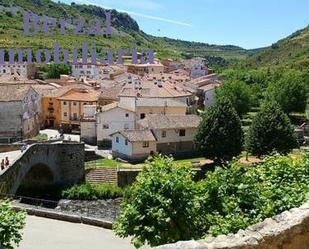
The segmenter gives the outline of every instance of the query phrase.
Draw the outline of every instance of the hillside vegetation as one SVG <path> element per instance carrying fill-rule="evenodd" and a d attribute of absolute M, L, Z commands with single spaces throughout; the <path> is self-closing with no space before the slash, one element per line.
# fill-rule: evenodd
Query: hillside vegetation
<path fill-rule="evenodd" d="M 307 27 L 294 33 L 286 38 L 279 41 L 273 44 L 268 48 L 261 51 L 249 57 L 247 61 L 246 60 L 246 65 L 250 67 L 264 67 L 283 68 L 304 69 L 309 70 L 309 25 Z"/>
<path fill-rule="evenodd" d="M 208 59 L 211 65 L 217 65 L 224 66 L 234 61 L 238 61 L 247 58 L 248 51 L 237 46 L 225 45 L 227 46 L 210 45 L 206 43 L 190 42 L 160 37 L 155 37 L 147 34 L 141 31 L 136 21 L 125 13 L 120 13 L 112 9 L 112 21 L 113 33 L 111 37 L 84 35 L 74 35 L 71 31 L 71 34 L 61 35 L 45 36 L 41 33 L 34 36 L 25 36 L 23 33 L 23 19 L 22 12 L 25 10 L 39 15 L 66 19 L 83 17 L 87 20 L 98 18 L 104 22 L 105 18 L 105 9 L 96 6 L 86 5 L 81 5 L 73 3 L 69 5 L 61 3 L 56 3 L 49 0 L 15 0 L 11 6 L 9 0 L 0 0 L 0 31 L 0 38 L 1 48 L 33 48 L 34 50 L 40 48 L 52 48 L 54 40 L 58 40 L 61 47 L 71 49 L 74 42 L 79 48 L 84 40 L 91 44 L 95 44 L 98 49 L 103 48 L 110 48 L 114 50 L 121 48 L 131 48 L 135 46 L 140 50 L 143 48 L 152 48 L 156 53 L 158 58 L 189 58 L 195 56 L 202 56 Z M 11 13 L 12 8 L 16 14 Z"/>

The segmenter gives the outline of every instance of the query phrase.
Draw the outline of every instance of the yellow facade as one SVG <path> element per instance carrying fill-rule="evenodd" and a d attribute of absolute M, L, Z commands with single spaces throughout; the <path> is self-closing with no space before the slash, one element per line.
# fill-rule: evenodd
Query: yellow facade
<path fill-rule="evenodd" d="M 57 128 L 60 126 L 61 116 L 61 112 L 60 101 L 58 101 L 56 97 L 52 96 L 46 96 L 42 97 L 42 109 L 43 121 L 44 127 L 49 128 Z"/>

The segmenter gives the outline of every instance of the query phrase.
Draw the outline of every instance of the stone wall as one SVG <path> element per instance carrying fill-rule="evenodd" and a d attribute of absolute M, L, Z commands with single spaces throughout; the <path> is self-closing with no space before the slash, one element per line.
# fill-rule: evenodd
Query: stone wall
<path fill-rule="evenodd" d="M 209 238 L 204 240 L 194 241 L 184 241 L 157 247 L 160 249 L 309 249 L 309 201 L 299 208 L 295 208 L 285 212 L 272 218 L 269 218 L 258 224 L 251 226 L 245 230 L 240 230 L 237 234 L 225 235 L 221 235 L 215 238 Z"/>
<path fill-rule="evenodd" d="M 5 195 L 14 195 L 27 175 L 35 166 L 44 165 L 52 175 L 52 184 L 55 186 L 64 186 L 73 184 L 82 181 L 84 178 L 84 144 L 62 143 L 60 144 L 37 144 L 30 146 L 26 152 L 18 159 L 4 172 L 0 176 L 0 194 Z M 28 185 L 31 179 L 27 179 Z"/>
<path fill-rule="evenodd" d="M 117 172 L 117 178 L 118 186 L 122 188 L 127 187 L 125 186 L 131 185 L 134 181 L 135 183 L 136 178 L 141 171 L 141 169 L 119 169 Z M 203 179 L 206 173 L 199 168 L 195 168 L 193 169 L 195 172 L 195 180 L 197 181 Z"/>

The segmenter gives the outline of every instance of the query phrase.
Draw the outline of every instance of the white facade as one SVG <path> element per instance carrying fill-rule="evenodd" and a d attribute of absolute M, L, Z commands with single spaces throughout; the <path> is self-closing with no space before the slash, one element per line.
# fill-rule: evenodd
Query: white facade
<path fill-rule="evenodd" d="M 152 129 L 153 132 L 157 140 L 157 143 L 171 143 L 186 142 L 193 141 L 194 136 L 196 129 L 197 128 L 184 128 L 182 129 Z"/>
<path fill-rule="evenodd" d="M 103 79 L 107 77 L 108 79 L 110 73 L 104 70 L 103 69 L 102 65 L 86 64 L 73 64 L 72 67 L 72 76 L 76 78 L 77 79 L 84 77 L 88 79 L 98 80 Z"/>
<path fill-rule="evenodd" d="M 18 75 L 22 77 L 27 78 L 28 76 L 28 67 L 26 63 L 18 63 L 10 64 L 6 62 L 7 63 L 1 64 L 0 65 L 0 76 L 7 76 L 14 75 Z"/>
<path fill-rule="evenodd" d="M 194 64 L 191 68 L 191 72 L 190 74 L 191 78 L 195 79 L 196 78 L 202 77 L 208 74 L 208 72 L 207 67 L 202 63 L 198 63 L 200 64 Z"/>
<path fill-rule="evenodd" d="M 145 159 L 151 155 L 152 154 L 156 153 L 156 141 L 135 141 L 131 142 L 124 136 L 120 133 L 116 133 L 112 135 L 112 147 L 113 155 L 117 157 L 120 157 L 126 160 L 133 161 L 140 161 Z"/>
<path fill-rule="evenodd" d="M 215 93 L 215 88 L 211 89 L 205 92 L 204 106 L 206 110 L 207 109 L 214 103 Z"/>
<path fill-rule="evenodd" d="M 135 114 L 134 112 L 117 106 L 117 107 L 114 108 L 106 111 L 97 113 L 96 117 L 97 123 L 97 141 L 110 140 L 112 140 L 111 139 L 110 135 L 118 131 L 126 130 L 130 130 L 134 129 L 135 125 Z"/>

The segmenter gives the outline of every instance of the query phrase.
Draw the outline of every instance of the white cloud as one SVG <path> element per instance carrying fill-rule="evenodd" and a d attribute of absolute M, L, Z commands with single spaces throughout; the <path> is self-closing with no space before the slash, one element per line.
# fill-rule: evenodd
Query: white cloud
<path fill-rule="evenodd" d="M 127 10 L 109 6 L 104 5 L 86 0 L 79 0 L 76 2 L 85 3 L 91 5 L 96 5 L 106 9 L 115 9 L 120 12 L 124 12 L 130 14 L 128 15 L 136 16 L 148 19 L 169 23 L 176 25 L 183 26 L 192 27 L 192 24 L 180 21 L 167 18 L 165 18 L 157 16 L 145 14 L 139 12 Z M 155 5 L 151 5 L 156 3 L 152 1 L 146 1 L 147 4 L 148 2 L 148 7 L 154 8 Z M 160 7 L 161 8 L 163 6 L 159 5 L 155 7 L 158 8 Z M 140 2 L 141 6 L 143 3 Z"/>

